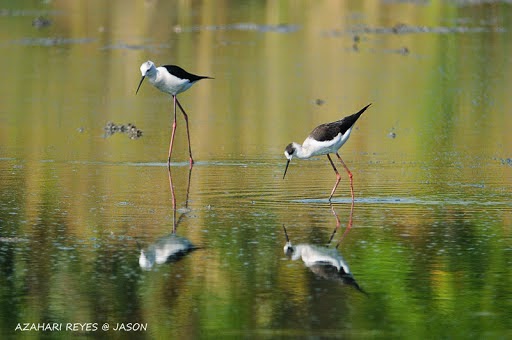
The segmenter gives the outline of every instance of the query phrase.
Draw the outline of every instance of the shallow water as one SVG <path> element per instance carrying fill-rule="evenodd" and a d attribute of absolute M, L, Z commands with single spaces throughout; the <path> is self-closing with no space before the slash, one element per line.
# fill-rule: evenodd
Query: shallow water
<path fill-rule="evenodd" d="M 151 1 L 127 7 L 125 2 L 49 2 L 0 5 L 0 47 L 4 62 L 0 121 L 0 334 L 5 337 L 33 335 L 59 337 L 100 335 L 107 323 L 109 336 L 124 337 L 126 330 L 113 330 L 121 324 L 147 328 L 129 331 L 148 338 L 282 337 L 419 338 L 510 338 L 512 321 L 511 233 L 512 137 L 509 34 L 511 28 L 508 2 L 387 2 L 364 5 L 357 1 L 253 4 L 222 2 L 163 4 Z M 345 173 L 330 206 L 327 199 L 336 178 L 326 157 L 292 161 L 284 180 L 284 147 L 293 140 L 300 143 L 316 125 L 354 113 L 368 103 L 373 104 L 361 117 L 340 153 L 354 176 L 355 203 L 351 214 L 350 188 Z M 184 119 L 179 115 L 170 176 L 166 164 L 172 109 L 170 98 L 145 83 L 136 96 L 140 65 L 147 58 L 159 64 L 178 64 L 191 72 L 216 78 L 200 82 L 178 98 L 189 114 L 195 167 L 189 171 Z M 351 281 L 336 271 L 285 256 L 285 226 L 292 245 L 310 245 L 327 253 L 338 252 L 351 270 Z M 21 331 L 17 326 L 58 323 L 62 329 Z M 137 134 L 105 129 L 109 121 L 118 126 L 136 125 Z M 90 329 L 67 329 L 67 324 L 90 323 Z"/>

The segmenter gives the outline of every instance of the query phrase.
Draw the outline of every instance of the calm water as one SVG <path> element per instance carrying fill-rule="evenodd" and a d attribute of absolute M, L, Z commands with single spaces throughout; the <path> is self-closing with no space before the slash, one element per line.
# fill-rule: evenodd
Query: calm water
<path fill-rule="evenodd" d="M 33 336 L 59 337 L 104 335 L 103 324 L 109 324 L 108 336 L 126 337 L 127 328 L 145 327 L 129 333 L 148 338 L 329 337 L 356 338 L 512 338 L 512 115 L 511 5 L 504 1 L 384 2 L 194 2 L 162 3 L 150 0 L 131 5 L 121 1 L 0 1 L 0 49 L 3 63 L 0 114 L 0 337 Z M 336 179 L 326 157 L 292 162 L 284 181 L 284 147 L 291 141 L 301 142 L 316 125 L 354 113 L 368 103 L 374 103 L 358 122 L 341 154 L 353 174 L 356 199 L 351 216 L 350 191 L 345 175 L 330 206 L 326 200 Z M 170 98 L 145 83 L 135 96 L 141 62 L 150 59 L 159 64 L 177 64 L 194 73 L 212 76 L 178 97 L 189 114 L 195 165 L 189 172 L 185 122 L 180 115 L 170 175 L 166 166 L 172 108 Z M 291 243 L 342 259 L 352 276 L 286 256 L 284 225 Z M 125 132 L 106 136 L 106 123 L 134 124 L 143 136 L 132 139 Z M 44 331 L 16 329 L 55 323 L 62 328 Z M 329 243 L 338 219 L 340 226 Z"/>

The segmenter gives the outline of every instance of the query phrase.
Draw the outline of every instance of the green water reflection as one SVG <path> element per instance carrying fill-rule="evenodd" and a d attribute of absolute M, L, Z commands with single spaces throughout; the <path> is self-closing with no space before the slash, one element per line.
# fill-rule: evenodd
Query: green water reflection
<path fill-rule="evenodd" d="M 512 325 L 511 227 L 512 141 L 510 58 L 511 7 L 506 2 L 293 2 L 160 2 L 82 1 L 20 2 L 0 1 L 0 46 L 3 63 L 0 115 L 0 333 L 3 337 L 30 336 L 67 337 L 71 335 L 98 336 L 105 331 L 16 332 L 18 323 L 109 323 L 142 323 L 149 329 L 137 335 L 150 338 L 302 337 L 399 338 L 510 338 Z M 291 140 L 301 142 L 314 126 L 353 113 L 371 101 L 372 105 L 360 119 L 341 153 L 354 175 L 355 203 L 352 227 L 338 249 L 366 295 L 349 285 L 321 277 L 301 261 L 293 261 L 284 255 L 284 224 L 297 243 L 333 247 L 350 219 L 350 190 L 344 178 L 333 200 L 342 227 L 331 244 L 326 245 L 337 222 L 326 200 L 335 178 L 326 158 L 294 162 L 284 181 L 284 148 Z M 172 177 L 177 201 L 177 230 L 172 236 L 174 218 L 166 164 L 171 122 L 171 100 L 147 84 L 135 96 L 141 62 L 150 59 L 159 64 L 178 64 L 193 73 L 210 75 L 216 79 L 198 84 L 179 97 L 190 116 L 192 149 L 197 163 L 189 174 L 185 123 L 180 116 L 173 154 Z M 138 264 L 141 253 L 183 237 L 199 248 L 183 256 L 145 269 Z M 137 125 L 143 136 L 135 140 L 118 133 L 106 138 L 104 127 L 109 122 Z M 37 16 L 51 20 L 49 26 L 32 26 Z M 109 330 L 108 336 L 125 337 L 126 333 Z"/>

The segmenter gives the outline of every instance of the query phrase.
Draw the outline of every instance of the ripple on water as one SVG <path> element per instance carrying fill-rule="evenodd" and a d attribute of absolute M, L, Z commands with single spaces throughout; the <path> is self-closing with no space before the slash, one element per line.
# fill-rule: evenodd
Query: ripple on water
<path fill-rule="evenodd" d="M 355 199 L 355 203 L 364 204 L 397 204 L 420 205 L 444 205 L 485 206 L 512 206 L 512 202 L 498 201 L 471 200 L 457 199 L 443 199 L 412 197 L 364 197 Z M 298 199 L 292 200 L 292 202 L 305 203 L 329 203 L 328 199 L 317 199 L 314 198 L 310 199 Z M 333 203 L 351 203 L 351 197 L 347 197 L 345 198 L 334 198 L 330 201 Z"/>

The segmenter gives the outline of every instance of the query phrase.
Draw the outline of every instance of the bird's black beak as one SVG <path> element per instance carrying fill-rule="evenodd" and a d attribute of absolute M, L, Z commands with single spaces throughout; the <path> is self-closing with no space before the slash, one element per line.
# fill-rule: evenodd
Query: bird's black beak
<path fill-rule="evenodd" d="M 284 224 L 283 223 L 283 228 L 287 244 L 289 242 L 290 242 L 286 229 Z"/>
<path fill-rule="evenodd" d="M 290 164 L 290 160 L 288 159 L 286 164 L 285 171 L 283 177 L 284 180 L 289 164 Z"/>
<path fill-rule="evenodd" d="M 141 85 L 142 85 L 143 81 L 145 77 L 146 76 L 142 76 L 141 80 L 137 88 L 136 93 L 137 94 Z"/>

